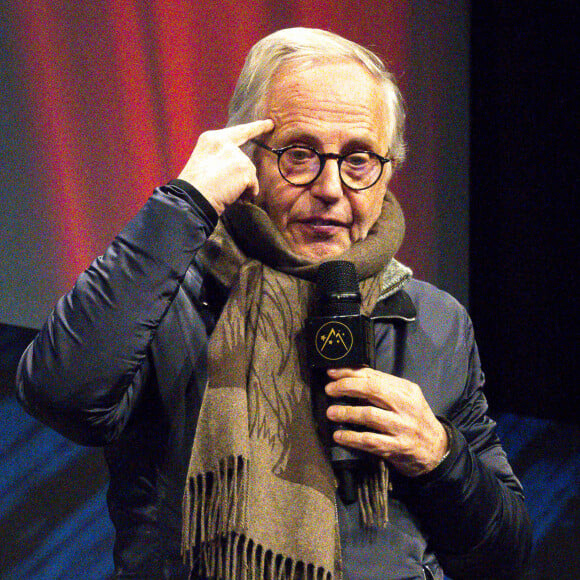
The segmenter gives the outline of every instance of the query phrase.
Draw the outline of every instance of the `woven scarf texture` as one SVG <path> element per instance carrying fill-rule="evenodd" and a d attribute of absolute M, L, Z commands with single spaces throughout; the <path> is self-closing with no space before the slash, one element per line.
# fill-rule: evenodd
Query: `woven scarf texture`
<path fill-rule="evenodd" d="M 229 289 L 228 298 L 209 342 L 208 381 L 199 416 L 184 493 L 182 551 L 197 578 L 236 580 L 330 580 L 340 578 L 340 543 L 335 501 L 336 482 L 327 454 L 320 441 L 312 411 L 308 371 L 302 350 L 301 334 L 314 294 L 313 280 L 318 266 L 293 253 L 263 210 L 245 201 L 230 206 L 199 255 L 201 262 L 219 282 Z M 411 272 L 392 258 L 403 239 L 404 221 L 400 207 L 391 193 L 386 194 L 380 217 L 365 240 L 352 245 L 345 253 L 332 259 L 348 259 L 355 264 L 360 282 L 363 312 L 370 314 L 379 297 L 395 292 L 408 278 Z M 387 489 L 385 464 L 379 461 L 369 477 L 360 481 L 359 500 L 362 520 L 369 526 L 386 524 Z"/>

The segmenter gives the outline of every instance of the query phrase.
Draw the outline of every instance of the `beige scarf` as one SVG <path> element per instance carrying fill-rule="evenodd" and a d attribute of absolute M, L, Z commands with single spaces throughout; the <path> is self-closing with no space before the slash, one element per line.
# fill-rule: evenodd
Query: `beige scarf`
<path fill-rule="evenodd" d="M 331 580 L 340 576 L 340 549 L 335 500 L 335 479 L 327 455 L 318 438 L 311 408 L 309 378 L 300 349 L 300 334 L 309 309 L 316 266 L 291 251 L 264 211 L 251 204 L 240 201 L 229 209 L 201 252 L 202 263 L 229 291 L 229 297 L 210 339 L 208 359 L 208 384 L 204 395 L 192 451 L 184 497 L 182 552 L 198 577 L 234 580 Z M 361 283 L 364 310 L 369 314 L 380 296 L 394 292 L 409 277 L 409 271 L 392 259 L 402 240 L 404 229 L 403 213 L 391 193 L 386 194 L 382 214 L 365 240 L 352 246 L 339 258 L 354 261 Z M 384 465 L 359 484 L 361 514 L 368 525 L 384 525 L 386 518 L 386 469 Z"/>

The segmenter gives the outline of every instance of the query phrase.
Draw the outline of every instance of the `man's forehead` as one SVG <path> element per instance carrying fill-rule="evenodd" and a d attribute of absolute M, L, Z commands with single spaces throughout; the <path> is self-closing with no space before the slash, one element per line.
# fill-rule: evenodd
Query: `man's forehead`
<path fill-rule="evenodd" d="M 265 103 L 265 116 L 271 117 L 276 124 L 275 133 L 281 131 L 286 132 L 299 131 L 305 126 L 314 131 L 318 128 L 327 130 L 329 124 L 338 130 L 348 128 L 357 129 L 357 133 L 382 140 L 387 119 L 385 113 L 385 95 L 382 85 L 361 65 L 352 61 L 313 63 L 310 67 L 285 65 L 279 69 L 273 77 Z"/>
<path fill-rule="evenodd" d="M 281 65 L 272 75 L 267 93 L 267 97 L 278 93 L 280 87 L 284 93 L 290 87 L 300 88 L 312 92 L 333 86 L 339 87 L 347 83 L 360 85 L 360 91 L 372 91 L 381 90 L 381 83 L 361 64 L 355 61 L 344 59 L 340 60 L 328 60 L 308 62 L 291 62 Z"/>

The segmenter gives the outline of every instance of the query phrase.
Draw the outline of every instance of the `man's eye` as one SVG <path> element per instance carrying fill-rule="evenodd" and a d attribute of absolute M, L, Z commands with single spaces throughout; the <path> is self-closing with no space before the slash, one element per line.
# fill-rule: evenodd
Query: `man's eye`
<path fill-rule="evenodd" d="M 355 169 L 360 169 L 365 167 L 370 161 L 370 157 L 368 153 L 360 152 L 362 153 L 354 153 L 345 158 L 345 161 L 348 167 Z"/>
<path fill-rule="evenodd" d="M 286 151 L 285 154 L 289 162 L 297 164 L 307 162 L 312 160 L 315 156 L 314 152 L 308 149 L 298 148 L 293 148 Z"/>

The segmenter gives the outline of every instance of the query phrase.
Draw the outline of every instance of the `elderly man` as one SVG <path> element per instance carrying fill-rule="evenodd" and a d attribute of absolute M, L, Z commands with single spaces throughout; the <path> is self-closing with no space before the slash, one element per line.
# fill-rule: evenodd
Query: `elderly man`
<path fill-rule="evenodd" d="M 404 156 L 403 113 L 399 92 L 379 59 L 364 48 L 324 31 L 290 28 L 264 38 L 250 52 L 231 101 L 229 127 L 202 134 L 180 178 L 158 189 L 102 256 L 83 273 L 23 356 L 19 371 L 19 397 L 30 413 L 78 443 L 103 446 L 110 470 L 109 509 L 116 528 L 115 560 L 117 577 L 163 578 L 356 579 L 444 578 L 515 578 L 529 552 L 530 530 L 520 486 L 506 460 L 486 410 L 479 360 L 468 315 L 451 297 L 416 279 L 393 257 L 404 235 L 401 211 L 386 186 Z M 326 408 L 327 421 L 341 424 L 332 436 L 338 445 L 363 452 L 355 478 L 358 502 L 343 501 L 312 411 L 310 381 L 300 344 L 304 322 L 310 311 L 317 265 L 335 257 L 355 264 L 364 311 L 374 320 L 376 366 L 329 369 L 325 389 L 329 400 L 341 398 Z"/>

